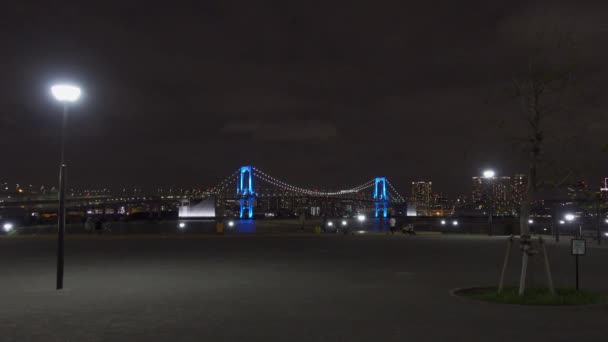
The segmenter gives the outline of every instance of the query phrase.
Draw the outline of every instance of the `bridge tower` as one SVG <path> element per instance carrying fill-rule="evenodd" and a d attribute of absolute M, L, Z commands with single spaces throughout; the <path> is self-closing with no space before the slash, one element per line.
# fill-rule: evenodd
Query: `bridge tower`
<path fill-rule="evenodd" d="M 375 202 L 375 215 L 376 219 L 380 215 L 386 219 L 388 212 L 389 198 L 387 192 L 387 182 L 385 177 L 376 177 L 375 180 L 374 193 L 373 198 Z"/>
<path fill-rule="evenodd" d="M 253 186 L 252 166 L 241 166 L 239 174 L 237 181 L 237 196 L 239 199 L 240 211 L 239 218 L 253 218 L 253 209 L 255 197 Z"/>

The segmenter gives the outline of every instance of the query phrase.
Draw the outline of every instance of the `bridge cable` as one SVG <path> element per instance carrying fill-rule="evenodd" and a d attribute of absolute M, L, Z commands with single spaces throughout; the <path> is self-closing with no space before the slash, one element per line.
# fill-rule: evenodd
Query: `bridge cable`
<path fill-rule="evenodd" d="M 253 166 L 254 175 L 274 185 L 290 191 L 302 193 L 303 194 L 319 196 L 334 196 L 347 194 L 352 193 L 356 193 L 360 191 L 368 188 L 372 186 L 375 180 L 371 180 L 361 185 L 354 187 L 350 189 L 341 190 L 334 192 L 327 192 L 308 189 L 292 185 L 276 178 L 270 175 L 265 173 L 259 169 Z"/>
<path fill-rule="evenodd" d="M 229 186 L 231 179 L 236 179 L 236 176 L 239 171 L 239 169 L 236 170 L 236 171 L 215 186 L 211 188 L 208 192 L 211 194 L 217 194 L 225 189 L 228 184 Z"/>

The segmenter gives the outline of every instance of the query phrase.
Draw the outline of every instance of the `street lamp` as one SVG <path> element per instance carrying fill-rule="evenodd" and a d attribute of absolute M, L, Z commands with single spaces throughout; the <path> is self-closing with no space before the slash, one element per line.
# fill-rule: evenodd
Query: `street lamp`
<path fill-rule="evenodd" d="M 488 216 L 489 230 L 488 235 L 493 235 L 493 196 L 494 198 L 493 189 L 493 185 L 491 182 L 489 186 L 489 191 L 490 193 L 488 197 L 489 199 L 489 203 L 488 207 L 489 211 Z M 483 178 L 489 181 L 493 180 L 495 176 L 495 171 L 491 169 L 488 169 L 483 171 Z"/>
<path fill-rule="evenodd" d="M 483 171 L 483 177 L 487 179 L 490 178 L 494 178 L 495 176 L 495 171 L 490 169 Z"/>
<path fill-rule="evenodd" d="M 55 99 L 60 102 L 67 103 L 75 102 L 79 99 L 81 94 L 81 90 L 78 86 L 67 84 L 58 84 L 51 87 L 51 92 Z"/>
<path fill-rule="evenodd" d="M 565 220 L 569 222 L 573 222 L 575 219 L 576 218 L 574 214 L 568 213 L 564 215 Z M 582 234 L 582 225 L 583 224 L 579 225 L 579 236 L 583 235 Z"/>
<path fill-rule="evenodd" d="M 3 226 L 3 230 L 7 233 L 11 232 L 13 230 L 14 226 L 12 223 L 5 223 Z"/>
<path fill-rule="evenodd" d="M 69 104 L 77 101 L 80 97 L 81 93 L 81 89 L 77 86 L 69 84 L 59 84 L 51 86 L 51 92 L 55 99 L 63 104 L 63 110 L 61 136 L 60 170 L 59 175 L 59 199 L 58 222 L 58 238 L 57 261 L 57 270 L 56 287 L 58 290 L 63 288 L 64 258 L 64 244 L 65 222 L 65 194 L 67 166 L 65 164 L 65 139 Z"/>

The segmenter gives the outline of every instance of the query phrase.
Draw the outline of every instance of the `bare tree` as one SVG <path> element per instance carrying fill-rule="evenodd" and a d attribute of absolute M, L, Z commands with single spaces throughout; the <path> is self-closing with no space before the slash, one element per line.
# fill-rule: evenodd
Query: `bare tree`
<path fill-rule="evenodd" d="M 538 34 L 541 45 L 529 59 L 527 69 L 524 75 L 513 80 L 515 95 L 520 102 L 521 110 L 528 129 L 524 142 L 524 148 L 527 154 L 528 170 L 528 181 L 525 197 L 521 204 L 520 217 L 520 232 L 522 237 L 530 236 L 528 223 L 531 205 L 535 198 L 540 185 L 546 181 L 539 178 L 539 167 L 542 161 L 543 148 L 546 142 L 547 133 L 551 128 L 552 121 L 559 120 L 560 114 L 567 114 L 568 105 L 565 101 L 569 97 L 565 94 L 574 83 L 575 65 L 569 54 L 574 47 L 571 39 L 567 36 L 560 36 L 549 40 L 545 34 Z M 566 57 L 565 61 L 558 59 Z"/>
<path fill-rule="evenodd" d="M 560 142 L 568 132 L 563 130 L 559 130 L 560 126 L 570 115 L 576 80 L 575 76 L 577 71 L 574 53 L 575 49 L 574 42 L 571 36 L 554 32 L 543 32 L 536 35 L 532 51 L 527 59 L 527 65 L 524 71 L 517 77 L 513 79 L 514 96 L 518 100 L 523 120 L 525 124 L 524 135 L 520 141 L 527 160 L 528 169 L 527 174 L 527 188 L 520 207 L 519 223 L 520 227 L 520 239 L 522 254 L 522 265 L 520 277 L 519 290 L 520 296 L 524 293 L 526 276 L 529 256 L 533 254 L 533 250 L 530 239 L 529 218 L 532 204 L 536 199 L 540 188 L 549 186 L 554 189 L 561 187 L 572 174 L 571 170 L 563 169 L 558 172 L 554 165 L 550 167 L 551 172 L 540 173 L 541 166 L 546 167 L 553 163 L 547 160 L 544 153 L 548 142 Z M 553 286 L 547 257 L 545 252 L 545 265 L 550 289 L 553 290 Z"/>

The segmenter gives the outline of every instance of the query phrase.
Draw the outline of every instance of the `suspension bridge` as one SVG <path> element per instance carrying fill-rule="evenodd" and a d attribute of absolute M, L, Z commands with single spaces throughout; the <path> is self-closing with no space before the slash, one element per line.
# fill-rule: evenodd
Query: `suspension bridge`
<path fill-rule="evenodd" d="M 372 208 L 374 217 L 387 217 L 391 208 L 396 205 L 405 203 L 404 199 L 386 177 L 375 177 L 361 184 L 343 189 L 335 190 L 325 190 L 313 189 L 297 186 L 289 183 L 271 175 L 254 166 L 248 165 L 239 168 L 226 178 L 208 191 L 207 195 L 230 200 L 239 206 L 237 210 L 239 218 L 253 218 L 255 210 L 269 206 L 270 199 L 280 199 L 284 202 L 291 201 L 291 207 L 304 206 L 316 203 L 327 207 L 327 203 L 333 203 L 334 208 L 336 202 L 355 204 L 359 208 L 364 203 Z"/>

